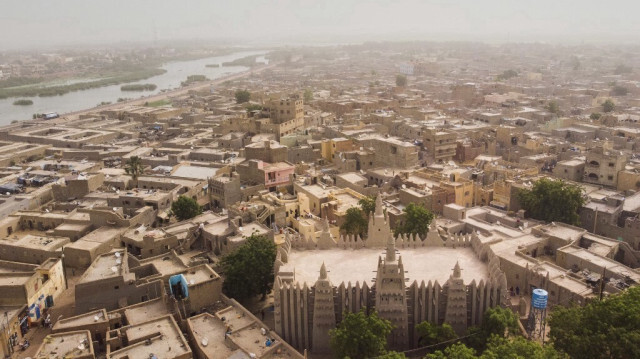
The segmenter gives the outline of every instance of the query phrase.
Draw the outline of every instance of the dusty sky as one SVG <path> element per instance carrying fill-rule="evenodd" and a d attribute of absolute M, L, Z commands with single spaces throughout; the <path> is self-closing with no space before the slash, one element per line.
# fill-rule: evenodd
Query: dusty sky
<path fill-rule="evenodd" d="M 346 42 L 368 40 L 465 40 L 493 42 L 525 41 L 562 42 L 611 42 L 640 43 L 640 22 L 636 19 L 640 11 L 640 0 L 611 0 L 607 1 L 581 0 L 273 0 L 101 0 L 2 0 L 0 8 L 0 49 L 44 47 L 73 44 L 104 44 L 124 42 L 144 42 L 191 39 L 196 40 L 225 40 L 261 42 L 272 44 L 283 42 Z"/>

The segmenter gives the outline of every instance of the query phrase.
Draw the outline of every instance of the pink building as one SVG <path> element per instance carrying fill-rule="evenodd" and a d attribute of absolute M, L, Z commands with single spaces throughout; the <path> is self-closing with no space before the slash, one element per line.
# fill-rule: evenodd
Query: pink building
<path fill-rule="evenodd" d="M 270 163 L 259 160 L 250 160 L 237 165 L 236 169 L 240 176 L 242 182 L 253 185 L 264 184 L 266 188 L 272 188 L 283 185 L 289 184 L 291 176 L 294 172 L 294 166 L 287 162 L 280 162 Z"/>

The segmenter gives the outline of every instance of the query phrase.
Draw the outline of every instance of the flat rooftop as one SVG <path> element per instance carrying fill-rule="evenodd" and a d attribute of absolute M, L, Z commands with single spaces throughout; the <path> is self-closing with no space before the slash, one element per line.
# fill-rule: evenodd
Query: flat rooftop
<path fill-rule="evenodd" d="M 202 314 L 188 319 L 188 320 L 192 335 L 199 348 L 204 352 L 206 358 L 228 358 L 234 351 L 226 345 L 224 338 L 225 332 L 225 323 L 207 312 Z"/>
<path fill-rule="evenodd" d="M 310 286 L 317 282 L 321 265 L 324 262 L 328 272 L 329 279 L 334 285 L 338 285 L 342 282 L 355 284 L 357 282 L 366 282 L 372 285 L 372 280 L 376 275 L 378 257 L 384 256 L 385 249 L 361 248 L 363 249 L 351 250 L 336 249 L 317 251 L 291 251 L 287 263 L 279 269 L 284 272 L 294 272 L 295 280 L 301 284 L 305 282 Z M 456 263 L 459 262 L 462 270 L 462 277 L 465 283 L 469 283 L 473 280 L 487 280 L 489 275 L 487 266 L 476 255 L 471 248 L 424 247 L 415 249 L 407 248 L 397 249 L 404 265 L 408 282 L 436 280 L 442 285 L 448 280 Z"/>
<path fill-rule="evenodd" d="M 77 331 L 58 334 L 53 334 L 47 335 L 43 341 L 38 353 L 35 357 L 37 359 L 61 359 L 87 356 L 92 354 L 93 352 L 90 333 L 89 331 Z"/>
<path fill-rule="evenodd" d="M 156 299 L 128 307 L 124 310 L 124 314 L 129 325 L 135 325 L 140 324 L 155 318 L 161 317 L 170 313 L 165 304 L 160 298 Z"/>
<path fill-rule="evenodd" d="M 154 354 L 160 358 L 173 358 L 180 357 L 191 352 L 190 348 L 177 325 L 170 315 L 154 319 L 142 324 L 132 326 L 127 328 L 123 328 L 129 343 L 135 343 L 111 353 L 111 358 L 149 358 L 150 354 Z M 147 338 L 151 338 L 150 343 L 145 343 Z"/>
<path fill-rule="evenodd" d="M 172 176 L 203 180 L 205 180 L 208 178 L 214 177 L 218 171 L 218 168 L 205 167 L 199 166 L 191 166 L 183 165 L 178 168 L 173 172 Z"/>
<path fill-rule="evenodd" d="M 23 248 L 42 250 L 51 251 L 55 251 L 59 249 L 64 245 L 70 242 L 70 239 L 66 237 L 59 237 L 44 235 L 31 234 L 27 234 L 17 240 L 6 240 L 0 242 L 4 245 L 15 246 Z M 13 235 L 19 236 L 19 233 Z"/>
<path fill-rule="evenodd" d="M 89 312 L 79 315 L 67 318 L 62 318 L 56 322 L 53 329 L 56 331 L 67 330 L 70 328 L 94 324 L 100 322 L 108 322 L 107 312 L 103 309 L 93 311 Z"/>
<path fill-rule="evenodd" d="M 88 268 L 80 279 L 78 283 L 85 283 L 112 277 L 123 274 L 122 271 L 122 264 L 126 259 L 124 250 L 107 253 L 96 258 L 89 268 Z"/>

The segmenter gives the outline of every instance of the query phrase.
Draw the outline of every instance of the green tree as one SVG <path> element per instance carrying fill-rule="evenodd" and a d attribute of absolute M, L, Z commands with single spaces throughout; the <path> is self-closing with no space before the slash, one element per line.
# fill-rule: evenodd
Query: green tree
<path fill-rule="evenodd" d="M 347 313 L 343 319 L 337 327 L 329 331 L 330 337 L 330 344 L 333 355 L 337 358 L 343 358 L 348 357 L 352 359 L 361 359 L 374 357 L 386 354 L 387 337 L 391 332 L 394 326 L 388 321 L 379 317 L 375 311 L 367 315 L 364 308 L 357 313 Z"/>
<path fill-rule="evenodd" d="M 404 208 L 404 219 L 395 229 L 395 235 L 404 234 L 417 234 L 424 237 L 429 229 L 429 225 L 434 218 L 434 214 L 419 204 L 411 203 Z"/>
<path fill-rule="evenodd" d="M 202 208 L 198 204 L 196 200 L 190 197 L 181 195 L 177 200 L 172 203 L 171 208 L 171 212 L 181 221 L 185 220 L 190 219 L 202 213 Z"/>
<path fill-rule="evenodd" d="M 622 293 L 610 296 L 602 301 L 593 301 L 583 307 L 574 306 L 566 308 L 558 306 L 550 313 L 549 324 L 550 329 L 549 337 L 555 348 L 566 353 L 572 358 L 591 359 L 615 359 L 640 358 L 640 287 L 632 287 Z"/>
<path fill-rule="evenodd" d="M 480 359 L 501 359 L 505 358 L 520 359 L 568 359 L 568 356 L 556 350 L 553 346 L 548 344 L 543 347 L 538 343 L 527 339 L 521 336 L 517 336 L 512 338 L 506 338 L 494 335 L 488 341 L 487 348 L 480 357 Z"/>
<path fill-rule="evenodd" d="M 596 112 L 592 113 L 591 112 L 590 119 L 595 120 L 599 120 L 602 115 L 600 113 Z"/>
<path fill-rule="evenodd" d="M 486 346 L 489 340 L 493 336 L 506 337 L 510 335 L 514 335 L 519 333 L 518 318 L 509 308 L 495 307 L 488 309 L 483 315 L 482 326 L 469 328 L 468 333 L 469 337 L 467 340 L 467 344 L 480 352 L 486 349 Z"/>
<path fill-rule="evenodd" d="M 368 196 L 361 198 L 358 202 L 362 210 L 366 215 L 368 217 L 370 214 L 375 212 L 376 202 L 376 196 Z"/>
<path fill-rule="evenodd" d="M 457 338 L 457 336 L 454 330 L 449 324 L 445 323 L 441 325 L 437 325 L 427 321 L 424 321 L 419 324 L 416 327 L 419 337 L 419 346 L 428 346 L 443 342 Z"/>
<path fill-rule="evenodd" d="M 556 114 L 559 112 L 559 106 L 557 102 L 555 101 L 550 101 L 547 106 L 547 110 L 551 113 Z"/>
<path fill-rule="evenodd" d="M 561 180 L 542 178 L 534 183 L 530 190 L 526 189 L 520 190 L 517 195 L 520 203 L 528 216 L 538 220 L 542 220 L 546 222 L 557 221 L 575 225 L 579 224 L 579 219 L 578 210 L 584 205 L 585 201 L 582 190 L 579 186 L 567 183 Z"/>
<path fill-rule="evenodd" d="M 144 167 L 141 161 L 141 158 L 137 156 L 131 156 L 127 161 L 125 165 L 125 172 L 131 176 L 134 181 L 139 177 L 139 175 L 143 173 L 144 169 Z"/>
<path fill-rule="evenodd" d="M 246 242 L 234 251 L 222 258 L 221 262 L 221 266 L 224 277 L 223 288 L 225 294 L 241 302 L 245 302 L 250 299 L 258 295 L 264 296 L 271 290 L 274 280 L 273 266 L 276 258 L 276 246 L 274 242 L 267 237 L 260 235 L 254 234 L 246 238 Z"/>
<path fill-rule="evenodd" d="M 407 84 L 407 77 L 404 75 L 400 74 L 396 76 L 396 86 L 401 87 L 405 87 Z"/>
<path fill-rule="evenodd" d="M 307 104 L 311 102 L 314 98 L 313 91 L 312 93 L 311 89 L 305 89 L 303 97 L 304 103 Z"/>
<path fill-rule="evenodd" d="M 501 74 L 497 76 L 497 80 L 502 81 L 502 80 L 506 80 L 518 76 L 518 72 L 514 70 L 510 69 L 511 70 L 506 70 L 501 73 Z"/>
<path fill-rule="evenodd" d="M 466 346 L 465 344 L 461 343 L 456 343 L 441 351 L 439 350 L 433 353 L 426 356 L 425 359 L 475 359 L 479 358 L 475 355 L 475 350 Z"/>
<path fill-rule="evenodd" d="M 364 216 L 362 211 L 356 207 L 351 207 L 346 212 L 344 221 L 340 227 L 340 230 L 346 234 L 357 235 L 363 236 L 367 230 L 368 224 Z"/>
<path fill-rule="evenodd" d="M 498 307 L 492 307 L 484 313 L 481 328 L 488 339 L 492 335 L 497 335 L 502 337 L 519 333 L 518 318 L 514 312 L 508 308 Z"/>
<path fill-rule="evenodd" d="M 610 99 L 608 99 L 602 104 L 603 110 L 603 112 L 608 113 L 614 111 L 615 107 L 615 103 Z"/>
<path fill-rule="evenodd" d="M 632 72 L 632 68 L 630 66 L 626 66 L 626 65 L 621 64 L 617 66 L 614 71 L 614 74 L 619 75 L 623 74 L 630 73 Z"/>
<path fill-rule="evenodd" d="M 260 111 L 262 110 L 262 106 L 258 104 L 249 104 L 245 107 L 248 114 L 254 111 Z"/>
<path fill-rule="evenodd" d="M 612 96 L 624 96 L 628 94 L 629 92 L 629 90 L 625 87 L 617 85 L 613 87 L 611 92 Z"/>
<path fill-rule="evenodd" d="M 237 90 L 235 93 L 236 104 L 237 103 L 239 104 L 247 102 L 251 99 L 251 93 L 247 90 Z"/>
<path fill-rule="evenodd" d="M 391 351 L 375 358 L 378 359 L 406 359 L 406 358 L 405 354 L 400 352 Z"/>

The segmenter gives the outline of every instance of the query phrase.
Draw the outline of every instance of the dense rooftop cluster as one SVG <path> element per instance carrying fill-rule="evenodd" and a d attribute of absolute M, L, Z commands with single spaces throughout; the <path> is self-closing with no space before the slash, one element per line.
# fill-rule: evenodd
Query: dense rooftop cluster
<path fill-rule="evenodd" d="M 166 93 L 172 104 L 156 107 L 124 103 L 49 120 L 22 121 L 0 128 L 0 304 L 7 330 L 0 331 L 0 353 L 9 354 L 13 345 L 32 337 L 35 358 L 148 358 L 298 358 L 328 351 L 328 333 L 348 311 L 372 308 L 395 325 L 389 345 L 400 351 L 419 346 L 415 327 L 420 321 L 447 322 L 459 333 L 478 323 L 486 309 L 503 305 L 526 317 L 533 288 L 548 290 L 550 306 L 584 303 L 620 292 L 640 282 L 640 91 L 637 71 L 622 71 L 606 48 L 531 45 L 369 44 L 335 47 L 291 49 L 276 64 L 226 83 L 178 94 Z M 266 237 L 277 245 L 274 291 L 262 302 L 245 306 L 222 293 L 221 257 L 237 250 L 252 234 Z M 579 186 L 584 200 L 573 224 L 535 220 L 523 207 L 520 194 L 545 177 Z M 394 234 L 394 229 L 406 220 L 406 209 L 412 202 L 435 214 L 427 233 Z M 376 210 L 365 214 L 368 228 L 357 234 L 340 231 L 350 210 L 375 197 Z M 179 222 L 171 206 L 185 196 L 205 211 L 194 217 Z M 250 92 L 249 102 L 236 101 L 237 90 Z M 132 175 L 127 166 L 138 160 L 142 173 Z M 626 62 L 635 63 L 639 54 L 629 53 Z M 398 74 L 406 76 L 406 84 L 395 81 Z M 50 320 L 52 328 L 36 328 Z"/>

